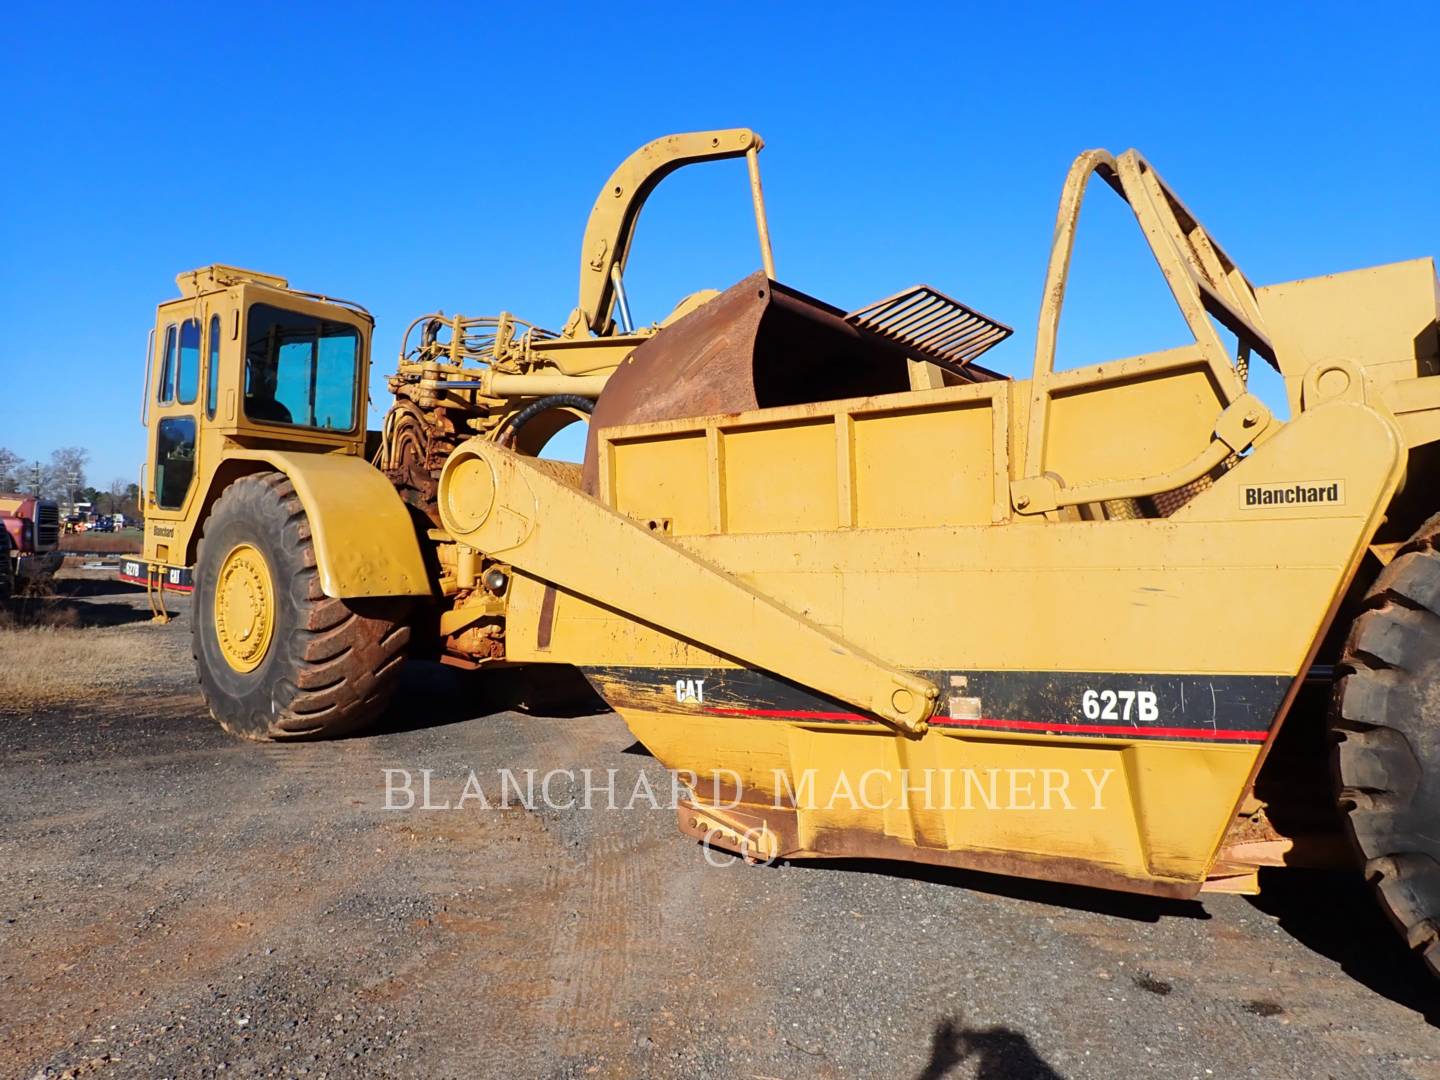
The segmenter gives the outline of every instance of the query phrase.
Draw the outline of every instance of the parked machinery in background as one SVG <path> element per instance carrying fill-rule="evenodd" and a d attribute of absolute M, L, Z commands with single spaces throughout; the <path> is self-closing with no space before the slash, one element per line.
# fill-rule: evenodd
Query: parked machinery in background
<path fill-rule="evenodd" d="M 53 575 L 63 561 L 59 549 L 61 526 L 59 508 L 55 501 L 19 493 L 0 493 L 0 522 L 8 538 L 7 549 L 8 579 L 14 588 L 20 587 L 28 580 L 47 578 Z"/>

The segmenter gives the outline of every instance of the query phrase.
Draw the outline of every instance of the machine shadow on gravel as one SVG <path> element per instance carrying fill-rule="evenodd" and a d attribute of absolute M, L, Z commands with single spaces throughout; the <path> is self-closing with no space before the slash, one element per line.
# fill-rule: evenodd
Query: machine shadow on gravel
<path fill-rule="evenodd" d="M 564 719 L 607 714 L 610 710 L 576 669 L 550 670 L 540 678 L 523 668 L 502 668 L 471 672 L 428 661 L 411 660 L 402 668 L 400 689 L 391 705 L 375 724 L 348 737 L 363 738 L 441 727 L 504 712 L 518 712 L 538 718 Z M 569 670 L 571 677 L 565 677 L 562 670 Z"/>
<path fill-rule="evenodd" d="M 1082 911 L 1139 922 L 1155 923 L 1164 918 L 1181 918 L 1205 921 L 1212 918 L 1200 902 L 1107 891 L 1076 885 L 1002 876 L 980 871 L 910 862 L 875 859 L 828 859 L 817 861 L 780 862 L 789 869 L 807 871 L 832 870 L 914 880 L 1050 906 Z"/>
<path fill-rule="evenodd" d="M 113 578 L 102 579 L 80 578 L 72 578 L 57 583 L 57 591 L 68 598 L 83 598 L 143 594 L 144 586 Z"/>
<path fill-rule="evenodd" d="M 1440 1027 L 1440 1002 L 1435 993 L 1433 981 L 1389 925 L 1370 894 L 1370 886 L 1355 872 L 1286 869 L 1282 871 L 1262 871 L 1262 893 L 1248 899 L 1257 909 L 1278 920 L 1280 928 L 1305 947 L 1338 963 L 1345 974 L 1374 992 L 1421 1015 L 1433 1027 Z M 1325 897 L 1324 903 L 1316 903 L 1316 897 Z"/>
<path fill-rule="evenodd" d="M 929 1061 L 917 1076 L 917 1080 L 940 1080 L 951 1075 L 958 1066 L 974 1060 L 973 1075 L 979 1080 L 1061 1080 L 1061 1076 L 1034 1049 L 1025 1035 L 1011 1028 L 998 1025 L 981 1029 L 961 1026 L 960 1017 L 946 1017 L 938 1023 L 932 1035 Z"/>
<path fill-rule="evenodd" d="M 0 625 L 19 627 L 45 627 L 64 630 L 69 629 L 78 630 L 108 628 L 150 621 L 151 615 L 148 610 L 111 603 L 90 603 L 67 596 L 35 596 L 21 595 L 0 606 Z"/>

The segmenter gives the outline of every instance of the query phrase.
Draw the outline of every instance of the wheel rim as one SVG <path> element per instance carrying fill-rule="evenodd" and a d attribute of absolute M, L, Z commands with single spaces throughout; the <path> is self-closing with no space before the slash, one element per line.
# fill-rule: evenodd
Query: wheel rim
<path fill-rule="evenodd" d="M 268 565 L 259 551 L 250 544 L 239 544 L 230 550 L 221 563 L 215 587 L 213 622 L 220 651 L 229 666 L 240 673 L 252 672 L 264 659 L 272 638 L 275 618 L 274 594 Z"/>

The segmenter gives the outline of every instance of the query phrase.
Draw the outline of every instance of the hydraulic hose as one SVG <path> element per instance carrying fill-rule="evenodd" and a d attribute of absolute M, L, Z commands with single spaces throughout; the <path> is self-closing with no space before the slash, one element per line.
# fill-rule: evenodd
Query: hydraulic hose
<path fill-rule="evenodd" d="M 538 399 L 512 416 L 498 439 L 499 444 L 503 446 L 512 445 L 520 429 L 537 416 L 553 408 L 566 407 L 575 409 L 588 415 L 594 412 L 595 403 L 593 399 L 567 393 L 551 395 Z"/>

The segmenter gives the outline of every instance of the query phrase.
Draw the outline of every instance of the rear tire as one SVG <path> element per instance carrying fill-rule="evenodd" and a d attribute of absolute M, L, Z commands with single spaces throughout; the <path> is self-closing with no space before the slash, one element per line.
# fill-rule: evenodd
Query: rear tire
<path fill-rule="evenodd" d="M 192 648 L 204 697 L 212 714 L 226 730 L 249 739 L 288 740 L 327 738 L 353 733 L 374 721 L 384 709 L 396 685 L 410 633 L 403 599 L 345 600 L 327 597 L 321 589 L 308 517 L 288 478 L 277 471 L 242 477 L 224 490 L 206 521 L 197 554 L 192 613 Z"/>
<path fill-rule="evenodd" d="M 1428 520 L 1378 577 L 1346 641 L 1331 719 L 1335 742 L 1331 758 L 1339 802 L 1355 844 L 1365 859 L 1365 871 L 1389 916 L 1434 974 L 1440 977 L 1440 549 L 1440 517 Z"/>

